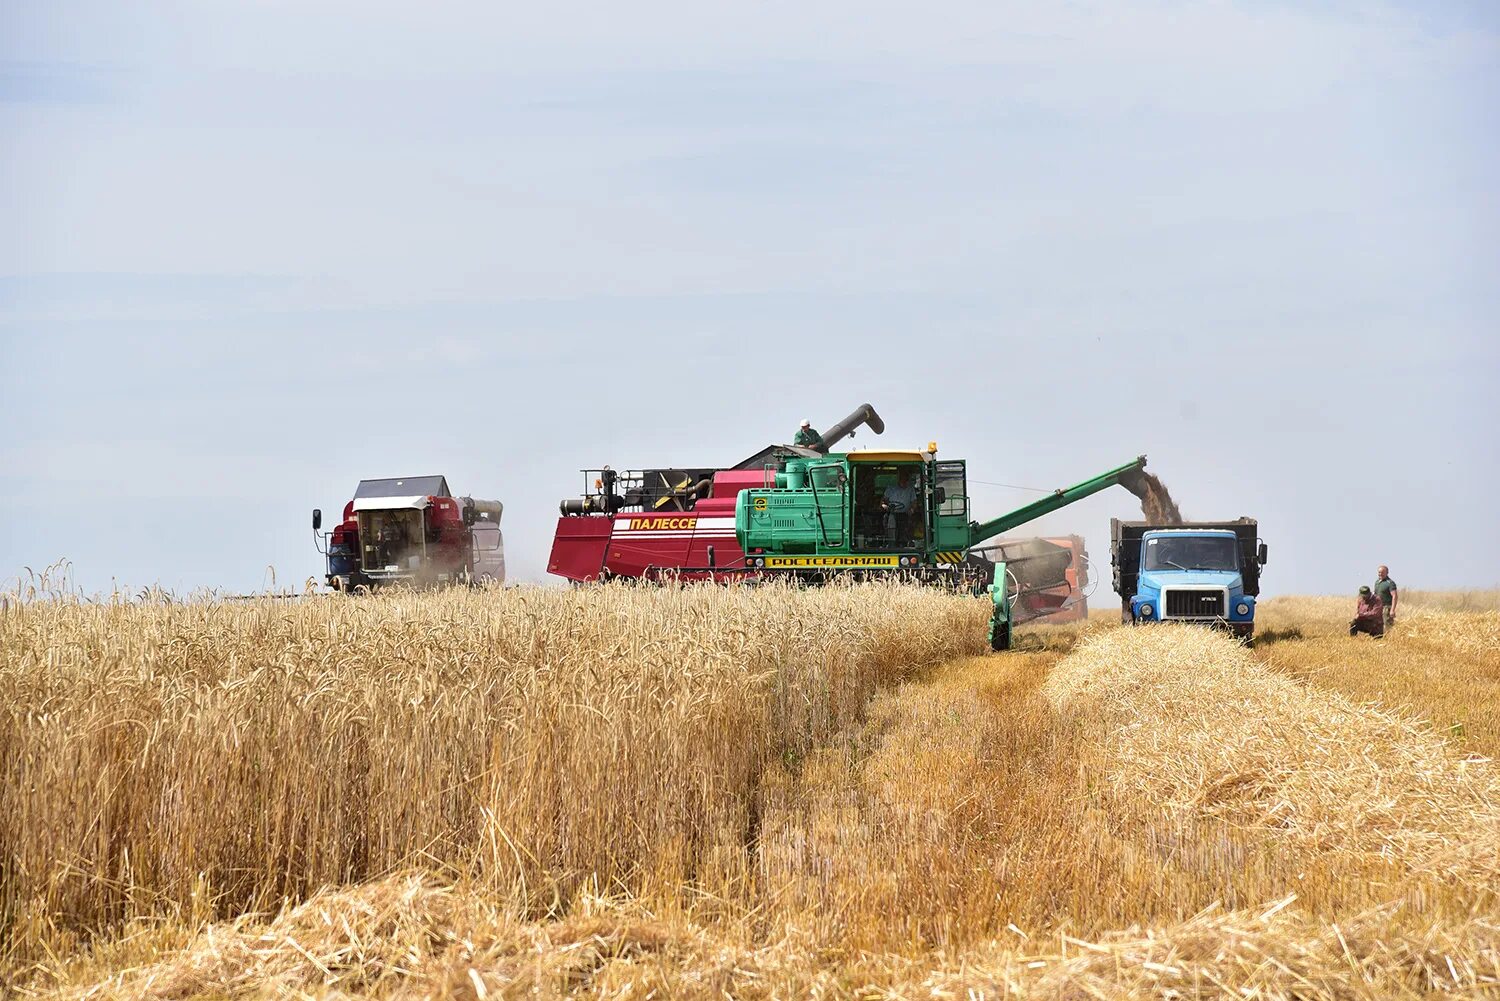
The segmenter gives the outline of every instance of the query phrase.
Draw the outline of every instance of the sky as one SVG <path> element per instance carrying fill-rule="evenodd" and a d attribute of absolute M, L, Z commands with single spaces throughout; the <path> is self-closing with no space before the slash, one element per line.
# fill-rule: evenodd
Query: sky
<path fill-rule="evenodd" d="M 1270 550 L 1263 593 L 1352 592 L 1383 561 L 1407 589 L 1500 584 L 1500 193 L 1500 6 L 1478 3 L 1109 2 L 477 4 L 300 3 L 0 3 L 0 581 L 67 559 L 77 586 L 244 592 L 321 574 L 309 512 L 339 510 L 361 477 L 444 473 L 456 492 L 501 500 L 511 580 L 542 582 L 559 500 L 582 490 L 581 468 L 728 465 L 810 420 L 823 428 L 868 400 L 886 420 L 885 446 L 939 445 L 941 457 L 968 459 L 975 515 L 996 515 L 1036 496 L 1013 486 L 1064 487 L 1145 453 L 1190 518 L 1257 517 Z M 1079 532 L 1107 568 L 1108 518 L 1137 514 L 1134 498 L 1115 488 L 1035 523 L 1037 533 Z"/>

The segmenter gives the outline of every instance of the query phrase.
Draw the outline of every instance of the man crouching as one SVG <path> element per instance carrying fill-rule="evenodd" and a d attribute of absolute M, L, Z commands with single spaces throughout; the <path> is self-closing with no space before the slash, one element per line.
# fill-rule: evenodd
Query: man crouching
<path fill-rule="evenodd" d="M 1384 607 L 1379 597 L 1373 593 L 1370 586 L 1360 586 L 1356 610 L 1356 616 L 1349 626 L 1349 635 L 1353 636 L 1361 632 L 1377 638 L 1383 637 L 1384 629 Z"/>

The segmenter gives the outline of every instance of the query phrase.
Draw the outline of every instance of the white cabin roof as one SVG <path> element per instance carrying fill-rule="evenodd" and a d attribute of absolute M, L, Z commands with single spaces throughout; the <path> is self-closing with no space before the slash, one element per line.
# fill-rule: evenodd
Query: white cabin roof
<path fill-rule="evenodd" d="M 429 495 L 413 495 L 411 496 L 390 496 L 354 498 L 353 505 L 353 511 L 381 510 L 424 509 L 429 506 Z"/>

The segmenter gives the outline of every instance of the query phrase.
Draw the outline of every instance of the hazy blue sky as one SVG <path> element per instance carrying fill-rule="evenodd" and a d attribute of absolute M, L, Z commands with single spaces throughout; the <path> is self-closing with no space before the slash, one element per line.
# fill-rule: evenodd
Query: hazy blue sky
<path fill-rule="evenodd" d="M 580 466 L 730 463 L 809 418 L 823 427 L 867 399 L 886 416 L 890 444 L 938 442 L 982 480 L 1053 487 L 1146 453 L 1192 517 L 1258 516 L 1272 551 L 1266 592 L 1351 590 L 1385 560 L 1404 586 L 1494 585 L 1500 578 L 1500 310 L 1500 5 L 1489 3 L 953 3 L 317 4 L 0 3 L 0 578 L 67 556 L 82 586 L 259 587 L 270 564 L 284 583 L 321 572 L 308 526 L 310 508 L 339 509 L 359 477 L 442 472 L 459 492 L 503 499 L 512 578 L 541 580 L 559 498 L 581 487 Z M 1107 518 L 1133 512 L 1129 495 L 1111 490 L 1038 526 L 1084 534 L 1107 562 Z M 976 485 L 977 512 L 995 514 L 1033 495 Z"/>

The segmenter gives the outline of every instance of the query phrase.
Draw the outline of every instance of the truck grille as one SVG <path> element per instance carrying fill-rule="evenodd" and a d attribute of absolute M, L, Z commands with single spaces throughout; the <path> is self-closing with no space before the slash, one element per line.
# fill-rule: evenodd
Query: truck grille
<path fill-rule="evenodd" d="M 1221 590 L 1168 590 L 1165 595 L 1165 618 L 1190 618 L 1221 617 L 1225 616 L 1224 595 Z"/>

